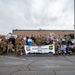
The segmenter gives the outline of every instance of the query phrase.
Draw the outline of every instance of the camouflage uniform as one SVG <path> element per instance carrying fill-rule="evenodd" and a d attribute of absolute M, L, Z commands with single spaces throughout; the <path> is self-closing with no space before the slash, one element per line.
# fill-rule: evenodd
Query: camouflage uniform
<path fill-rule="evenodd" d="M 7 53 L 10 51 L 11 52 L 15 52 L 14 48 L 13 50 L 14 44 L 13 46 L 12 42 L 9 42 L 8 46 Z"/>
<path fill-rule="evenodd" d="M 21 44 L 24 48 L 24 45 L 26 45 L 26 40 L 25 42 L 22 38 L 21 43 Z"/>
<path fill-rule="evenodd" d="M 23 55 L 25 51 L 24 52 L 24 47 L 26 44 L 26 40 L 25 42 L 22 38 L 21 43 Z"/>
<path fill-rule="evenodd" d="M 6 52 L 7 44 L 6 42 L 2 40 L 0 43 L 0 54 L 4 54 Z"/>
<path fill-rule="evenodd" d="M 21 42 L 19 42 L 16 46 L 16 55 L 23 55 L 23 45 L 22 47 Z"/>
<path fill-rule="evenodd" d="M 32 45 L 32 46 L 36 46 L 36 44 L 33 40 Z"/>
<path fill-rule="evenodd" d="M 69 40 L 70 42 L 71 38 L 71 37 L 67 35 L 65 38 L 66 42 L 67 44 Z"/>
<path fill-rule="evenodd" d="M 41 44 L 41 39 L 42 38 L 38 37 L 36 39 L 36 45 L 40 46 Z"/>
<path fill-rule="evenodd" d="M 16 44 L 18 44 L 20 40 L 20 38 L 18 36 L 15 41 Z"/>
<path fill-rule="evenodd" d="M 45 45 L 45 37 L 42 37 L 41 40 L 41 45 Z"/>
<path fill-rule="evenodd" d="M 60 44 L 59 43 L 55 43 L 55 51 L 56 55 L 59 55 L 60 53 Z"/>

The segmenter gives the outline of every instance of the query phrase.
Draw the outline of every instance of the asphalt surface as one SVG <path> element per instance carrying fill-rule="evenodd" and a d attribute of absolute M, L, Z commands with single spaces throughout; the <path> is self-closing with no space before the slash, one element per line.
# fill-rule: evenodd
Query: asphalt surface
<path fill-rule="evenodd" d="M 17 56 L 13 54 L 9 54 L 5 55 L 0 55 L 0 75 L 75 75 L 75 55 L 63 55 L 57 56 L 50 54 L 28 54 L 27 56 L 25 55 L 21 56 Z"/>

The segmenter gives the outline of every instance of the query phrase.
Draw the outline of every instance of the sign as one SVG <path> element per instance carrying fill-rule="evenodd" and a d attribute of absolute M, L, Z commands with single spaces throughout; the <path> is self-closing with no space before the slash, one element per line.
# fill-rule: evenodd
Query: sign
<path fill-rule="evenodd" d="M 55 53 L 55 48 L 53 43 L 52 45 L 48 45 L 40 46 L 31 46 L 25 45 L 24 47 L 26 55 L 29 53 L 51 53 L 49 52 Z"/>
<path fill-rule="evenodd" d="M 7 34 L 5 38 L 8 39 L 11 37 L 11 34 Z"/>
<path fill-rule="evenodd" d="M 12 36 L 14 36 L 15 40 L 17 37 L 17 35 L 7 34 L 5 38 L 8 39 Z"/>

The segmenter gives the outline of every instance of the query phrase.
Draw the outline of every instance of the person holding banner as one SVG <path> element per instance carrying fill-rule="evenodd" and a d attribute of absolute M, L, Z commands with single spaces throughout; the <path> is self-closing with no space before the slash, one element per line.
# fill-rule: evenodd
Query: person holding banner
<path fill-rule="evenodd" d="M 67 46 L 63 44 L 62 44 L 60 48 L 62 56 L 63 54 L 67 54 L 66 53 Z"/>

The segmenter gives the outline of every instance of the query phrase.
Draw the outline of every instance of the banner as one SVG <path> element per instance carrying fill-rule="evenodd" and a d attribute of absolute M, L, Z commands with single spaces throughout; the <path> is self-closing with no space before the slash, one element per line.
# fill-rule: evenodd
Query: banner
<path fill-rule="evenodd" d="M 55 48 L 53 43 L 52 45 L 48 45 L 40 46 L 31 46 L 25 45 L 24 47 L 26 55 L 29 53 L 50 53 L 51 52 L 55 54 Z"/>

